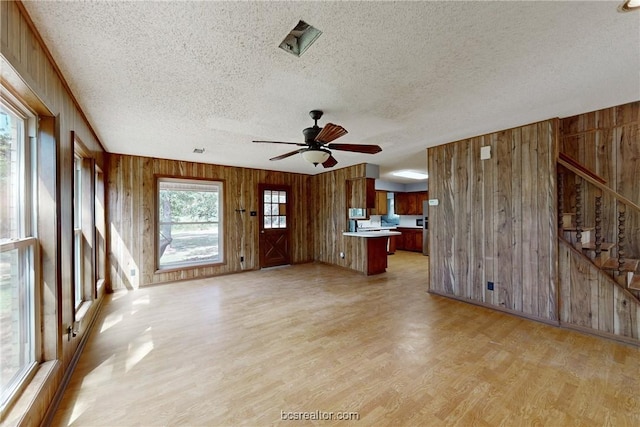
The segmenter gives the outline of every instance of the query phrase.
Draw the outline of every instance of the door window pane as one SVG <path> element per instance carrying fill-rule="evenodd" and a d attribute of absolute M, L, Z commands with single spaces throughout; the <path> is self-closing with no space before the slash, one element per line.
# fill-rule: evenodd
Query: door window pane
<path fill-rule="evenodd" d="M 287 208 L 286 201 L 286 191 L 280 191 L 264 190 L 263 199 L 264 200 L 263 207 L 263 214 L 264 218 L 263 220 L 264 228 L 286 228 L 286 212 Z"/>

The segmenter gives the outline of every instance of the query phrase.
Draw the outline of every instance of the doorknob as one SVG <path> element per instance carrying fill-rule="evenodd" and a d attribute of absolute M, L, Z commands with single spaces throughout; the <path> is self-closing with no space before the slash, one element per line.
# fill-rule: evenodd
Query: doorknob
<path fill-rule="evenodd" d="M 263 234 L 266 232 L 263 230 L 261 230 L 260 233 Z"/>

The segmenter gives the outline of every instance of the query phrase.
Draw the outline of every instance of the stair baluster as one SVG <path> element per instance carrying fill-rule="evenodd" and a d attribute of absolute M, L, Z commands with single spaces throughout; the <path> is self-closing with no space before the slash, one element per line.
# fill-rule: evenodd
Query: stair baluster
<path fill-rule="evenodd" d="M 595 200 L 595 259 L 597 263 L 601 263 L 602 239 L 602 229 L 601 225 L 602 217 L 602 192 L 598 190 Z"/>
<path fill-rule="evenodd" d="M 563 234 L 563 230 L 564 222 L 563 218 L 564 210 L 564 174 L 562 171 L 558 171 L 558 225 L 559 235 L 562 236 Z"/>
<path fill-rule="evenodd" d="M 619 203 L 618 226 L 618 267 L 617 271 L 618 275 L 623 275 L 624 257 L 625 235 L 625 206 L 621 203 Z"/>
<path fill-rule="evenodd" d="M 582 249 L 582 199 L 581 189 L 582 191 L 581 181 L 580 177 L 576 177 L 575 192 L 576 190 L 576 213 L 575 217 L 576 225 L 576 241 L 575 246 L 578 250 Z"/>

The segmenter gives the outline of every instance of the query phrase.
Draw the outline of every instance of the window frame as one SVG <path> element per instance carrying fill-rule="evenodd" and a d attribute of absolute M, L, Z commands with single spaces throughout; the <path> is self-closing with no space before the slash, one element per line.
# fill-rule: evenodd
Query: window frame
<path fill-rule="evenodd" d="M 33 377 L 42 359 L 41 302 L 41 267 L 39 242 L 37 236 L 37 191 L 36 187 L 38 170 L 36 153 L 37 115 L 3 86 L 0 86 L 0 102 L 8 112 L 21 119 L 22 123 L 19 139 L 18 168 L 19 189 L 18 236 L 7 241 L 0 241 L 0 253 L 18 250 L 19 280 L 29 282 L 30 288 L 19 292 L 20 298 L 28 301 L 25 312 L 20 314 L 26 325 L 20 326 L 28 330 L 29 339 L 27 361 L 13 376 L 5 390 L 0 390 L 0 420 L 2 420 L 13 404 L 18 399 Z"/>
<path fill-rule="evenodd" d="M 82 287 L 85 269 L 83 260 L 84 246 L 84 240 L 82 234 L 82 203 L 83 199 L 82 190 L 82 157 L 76 154 L 74 156 L 74 168 L 73 189 L 74 193 L 73 200 L 73 222 L 74 268 L 73 290 L 74 302 L 74 311 L 78 310 L 83 301 L 83 291 Z"/>
<path fill-rule="evenodd" d="M 176 271 L 222 265 L 226 263 L 224 243 L 225 235 L 225 181 L 220 179 L 211 178 L 171 176 L 165 175 L 155 175 L 155 204 L 154 255 L 155 273 L 158 274 Z M 208 261 L 188 263 L 178 263 L 162 266 L 160 260 L 160 229 L 162 225 L 160 215 L 160 194 L 162 182 L 170 182 L 187 184 L 191 183 L 200 185 L 209 184 L 213 186 L 217 186 L 218 198 L 218 259 L 213 261 Z M 213 224 L 217 222 L 203 222 Z"/>
<path fill-rule="evenodd" d="M 71 138 L 73 145 L 73 161 L 74 169 L 72 186 L 73 190 L 73 280 L 72 289 L 74 313 L 74 322 L 80 321 L 89 306 L 97 294 L 97 283 L 95 277 L 95 262 L 96 258 L 95 247 L 95 161 L 87 148 L 74 131 L 71 131 Z M 80 186 L 76 181 L 76 172 L 80 178 Z M 79 214 L 79 223 L 76 222 L 76 213 Z M 81 277 L 81 283 L 78 283 L 77 277 Z M 80 243 L 78 249 L 76 246 L 78 239 Z"/>
<path fill-rule="evenodd" d="M 107 270 L 106 232 L 107 231 L 105 197 L 106 185 L 105 174 L 99 166 L 95 165 L 94 170 L 94 223 L 95 227 L 94 230 L 95 261 L 94 270 L 95 275 L 94 278 L 95 283 L 94 298 L 98 298 L 98 293 L 105 283 L 108 269 Z"/>

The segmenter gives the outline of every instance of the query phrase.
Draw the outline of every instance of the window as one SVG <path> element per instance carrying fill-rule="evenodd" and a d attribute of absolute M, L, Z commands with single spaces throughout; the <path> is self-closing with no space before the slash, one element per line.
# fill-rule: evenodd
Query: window
<path fill-rule="evenodd" d="M 382 216 L 382 219 L 385 223 L 398 225 L 400 216 L 395 213 L 395 200 L 394 193 L 388 192 L 387 195 L 387 214 Z"/>
<path fill-rule="evenodd" d="M 157 262 L 159 269 L 166 269 L 215 263 L 220 263 L 223 259 L 223 238 L 222 215 L 223 186 L 222 182 L 169 178 L 159 178 L 158 182 L 157 213 L 158 211 Z"/>
<path fill-rule="evenodd" d="M 84 243 L 82 228 L 82 158 L 77 155 L 74 158 L 74 196 L 73 201 L 74 205 L 73 209 L 74 231 L 74 305 L 77 310 L 83 300 L 84 265 L 83 261 Z"/>
<path fill-rule="evenodd" d="M 37 241 L 34 236 L 33 218 L 33 163 L 31 145 L 28 133 L 28 125 L 34 123 L 16 101 L 2 98 L 0 104 L 0 388 L 0 415 L 35 369 L 37 358 L 37 289 L 36 284 L 37 260 Z"/>
<path fill-rule="evenodd" d="M 287 193 L 286 191 L 264 190 L 263 197 L 263 222 L 264 220 L 263 229 L 282 228 L 286 228 Z"/>
<path fill-rule="evenodd" d="M 106 221 L 104 201 L 105 199 L 105 183 L 104 174 L 100 168 L 96 166 L 95 175 L 95 248 L 95 258 L 96 262 L 95 269 L 95 275 L 96 287 L 101 286 L 104 282 L 106 275 L 106 238 Z"/>
<path fill-rule="evenodd" d="M 95 165 L 90 152 L 73 131 L 72 138 L 74 142 L 73 205 L 74 249 L 74 276 L 73 285 L 74 305 L 76 310 L 75 321 L 82 317 L 80 310 L 84 302 L 91 302 L 95 293 L 96 280 L 95 275 L 95 240 L 96 236 L 95 221 Z M 85 305 L 84 309 L 89 308 Z"/>

